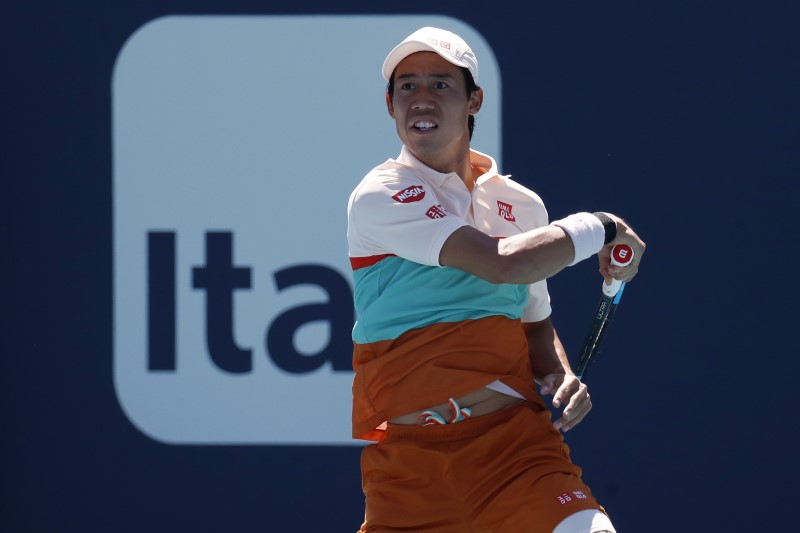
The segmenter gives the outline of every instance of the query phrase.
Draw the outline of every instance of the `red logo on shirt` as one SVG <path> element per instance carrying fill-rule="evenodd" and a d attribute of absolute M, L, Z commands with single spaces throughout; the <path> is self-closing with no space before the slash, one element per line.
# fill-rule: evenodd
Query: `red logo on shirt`
<path fill-rule="evenodd" d="M 417 186 L 412 186 L 405 189 L 392 196 L 394 200 L 401 203 L 414 202 L 419 201 L 424 198 L 425 194 L 424 188 L 420 185 L 415 185 Z"/>
<path fill-rule="evenodd" d="M 426 213 L 427 216 L 432 219 L 436 219 L 445 218 L 446 214 L 441 206 L 442 205 L 435 205 L 430 207 Z"/>
<path fill-rule="evenodd" d="M 498 200 L 497 202 L 499 210 L 499 216 L 509 221 L 513 222 L 517 221 L 512 213 L 512 205 Z"/>

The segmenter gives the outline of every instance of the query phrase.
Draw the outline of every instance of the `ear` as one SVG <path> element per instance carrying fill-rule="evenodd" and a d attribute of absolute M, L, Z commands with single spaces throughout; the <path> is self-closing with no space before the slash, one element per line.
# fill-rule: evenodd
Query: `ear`
<path fill-rule="evenodd" d="M 483 97 L 483 89 L 479 88 L 478 90 L 472 92 L 470 98 L 469 107 L 469 111 L 472 116 L 478 113 L 482 105 Z"/>
<path fill-rule="evenodd" d="M 391 117 L 394 118 L 394 109 L 392 100 L 390 95 L 387 91 L 385 94 L 387 109 Z"/>

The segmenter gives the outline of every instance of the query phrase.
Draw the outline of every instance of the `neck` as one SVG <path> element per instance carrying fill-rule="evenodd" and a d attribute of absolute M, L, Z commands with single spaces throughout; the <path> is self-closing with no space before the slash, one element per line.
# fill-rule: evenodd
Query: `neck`
<path fill-rule="evenodd" d="M 460 150 L 452 157 L 445 158 L 441 157 L 429 157 L 425 154 L 414 154 L 414 156 L 427 166 L 432 169 L 442 173 L 456 173 L 461 179 L 470 191 L 472 190 L 477 176 L 473 176 L 473 172 L 470 162 L 470 151 L 468 145 L 464 150 Z"/>
<path fill-rule="evenodd" d="M 458 174 L 464 184 L 469 191 L 472 191 L 475 186 L 478 176 L 471 164 L 470 164 L 468 160 L 463 168 Z"/>

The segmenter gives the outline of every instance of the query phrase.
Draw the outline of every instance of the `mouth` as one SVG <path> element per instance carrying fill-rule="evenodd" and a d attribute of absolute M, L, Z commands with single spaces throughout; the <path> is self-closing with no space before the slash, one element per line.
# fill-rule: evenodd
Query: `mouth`
<path fill-rule="evenodd" d="M 432 121 L 428 120 L 420 120 L 412 123 L 412 129 L 422 132 L 426 132 L 438 128 L 438 125 Z"/>

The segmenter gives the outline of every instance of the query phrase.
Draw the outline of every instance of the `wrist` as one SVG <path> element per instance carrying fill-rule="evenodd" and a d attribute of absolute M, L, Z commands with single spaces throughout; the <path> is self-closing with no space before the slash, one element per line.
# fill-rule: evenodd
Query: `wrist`
<path fill-rule="evenodd" d="M 592 214 L 599 219 L 603 226 L 605 233 L 604 244 L 608 244 L 613 241 L 616 237 L 617 233 L 617 225 L 616 221 L 607 214 L 603 212 L 596 212 Z"/>
<path fill-rule="evenodd" d="M 605 227 L 598 217 L 588 212 L 580 212 L 552 222 L 551 225 L 559 227 L 569 236 L 572 241 L 574 249 L 574 259 L 566 266 L 572 266 L 583 260 L 588 258 L 600 251 L 604 245 L 606 234 Z"/>

